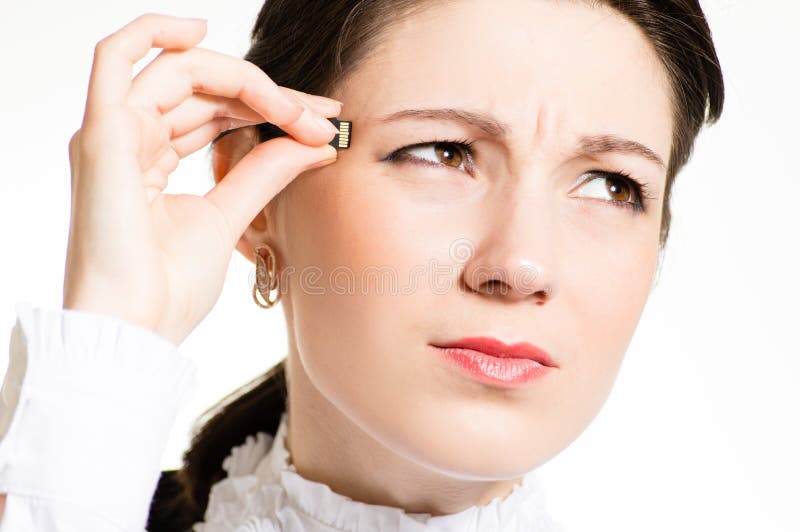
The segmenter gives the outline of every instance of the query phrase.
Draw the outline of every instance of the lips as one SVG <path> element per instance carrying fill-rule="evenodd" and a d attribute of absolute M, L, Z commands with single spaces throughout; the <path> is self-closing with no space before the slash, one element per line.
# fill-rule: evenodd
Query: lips
<path fill-rule="evenodd" d="M 511 344 L 507 344 L 493 337 L 468 337 L 453 342 L 430 344 L 436 347 L 445 348 L 458 348 L 474 350 L 492 356 L 503 358 L 510 358 L 531 359 L 544 366 L 551 367 L 558 367 L 548 353 L 544 350 L 528 342 L 522 342 Z"/>

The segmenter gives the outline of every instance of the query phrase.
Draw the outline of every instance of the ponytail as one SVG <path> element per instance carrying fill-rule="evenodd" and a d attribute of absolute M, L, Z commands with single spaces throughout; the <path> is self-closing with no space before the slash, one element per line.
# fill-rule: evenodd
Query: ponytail
<path fill-rule="evenodd" d="M 163 470 L 151 503 L 147 527 L 148 532 L 191 530 L 193 524 L 203 520 L 211 486 L 226 476 L 221 464 L 235 446 L 244 443 L 247 437 L 261 431 L 275 436 L 282 415 L 286 408 L 287 391 L 284 359 L 265 373 L 232 392 L 202 414 L 196 423 L 190 446 L 183 455 L 183 465 L 179 470 Z"/>

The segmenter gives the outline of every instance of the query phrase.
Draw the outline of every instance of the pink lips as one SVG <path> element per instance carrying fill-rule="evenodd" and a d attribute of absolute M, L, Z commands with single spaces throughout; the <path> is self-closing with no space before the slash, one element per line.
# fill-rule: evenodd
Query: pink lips
<path fill-rule="evenodd" d="M 447 347 L 455 347 L 477 351 L 493 356 L 503 358 L 521 358 L 533 360 L 544 366 L 557 367 L 547 352 L 527 342 L 521 342 L 509 345 L 495 338 L 489 337 L 469 337 L 457 341 L 441 344 L 433 344 L 437 347 L 449 348 Z"/>
<path fill-rule="evenodd" d="M 521 342 L 509 345 L 495 338 L 487 337 L 470 337 L 447 343 L 431 344 L 450 360 L 479 380 L 492 384 L 507 384 L 514 385 L 526 383 L 544 376 L 557 366 L 547 352 L 527 342 Z"/>

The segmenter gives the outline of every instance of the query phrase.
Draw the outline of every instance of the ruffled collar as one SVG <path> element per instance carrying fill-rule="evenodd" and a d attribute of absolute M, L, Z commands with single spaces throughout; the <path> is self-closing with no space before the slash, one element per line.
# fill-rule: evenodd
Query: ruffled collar
<path fill-rule="evenodd" d="M 524 531 L 529 532 L 561 532 L 560 525 L 546 513 L 546 502 L 539 481 L 533 470 L 527 473 L 505 498 L 497 497 L 486 505 L 470 507 L 457 513 L 435 516 L 425 513 L 407 513 L 401 508 L 363 503 L 337 493 L 325 484 L 301 477 L 292 463 L 285 442 L 289 414 L 284 412 L 275 436 L 262 432 L 249 436 L 242 445 L 234 447 L 221 466 L 229 475 L 212 486 L 204 521 L 194 525 L 193 532 L 307 532 L 312 531 L 365 532 L 415 532 L 419 531 L 498 532 Z"/>

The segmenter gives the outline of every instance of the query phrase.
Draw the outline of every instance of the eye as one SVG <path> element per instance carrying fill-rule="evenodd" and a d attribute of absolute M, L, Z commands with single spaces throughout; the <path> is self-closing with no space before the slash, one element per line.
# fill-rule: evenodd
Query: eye
<path fill-rule="evenodd" d="M 617 207 L 629 209 L 634 212 L 641 212 L 645 210 L 643 200 L 646 196 L 646 185 L 636 180 L 623 171 L 614 172 L 594 171 L 589 173 L 595 177 L 584 180 L 579 189 L 591 195 L 581 194 L 577 197 L 598 197 L 607 201 Z"/>
<path fill-rule="evenodd" d="M 474 170 L 474 164 L 471 146 L 473 142 L 465 139 L 463 140 L 439 140 L 409 145 L 396 150 L 383 160 L 395 162 L 409 162 L 426 166 L 443 167 L 449 167 L 455 169 L 465 170 L 471 174 Z"/>

